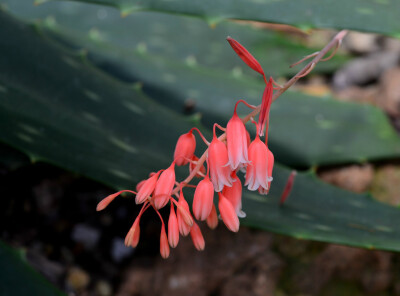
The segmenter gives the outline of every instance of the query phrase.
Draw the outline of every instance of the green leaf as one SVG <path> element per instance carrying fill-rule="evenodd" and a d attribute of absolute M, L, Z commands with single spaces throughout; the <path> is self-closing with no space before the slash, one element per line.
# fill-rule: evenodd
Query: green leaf
<path fill-rule="evenodd" d="M 249 1 L 245 0 L 193 0 L 189 2 L 185 0 L 177 0 L 173 1 L 163 0 L 144 1 L 134 0 L 73 0 L 76 1 L 106 5 L 118 8 L 123 15 L 138 11 L 147 10 L 196 16 L 206 19 L 211 23 L 216 23 L 226 19 L 251 20 L 255 21 L 290 24 L 303 29 L 320 28 L 349 29 L 395 35 L 400 33 L 400 24 L 398 20 L 398 11 L 400 11 L 400 2 L 393 0 L 355 0 L 351 1 L 341 0 L 298 0 L 294 2 L 290 0 L 268 0 L 264 1 L 256 0 Z"/>
<path fill-rule="evenodd" d="M 281 34 L 274 33 L 263 29 L 257 29 L 250 25 L 225 22 L 212 29 L 204 20 L 174 15 L 143 12 L 122 18 L 116 10 L 111 8 L 78 3 L 53 2 L 33 7 L 27 4 L 25 0 L 0 0 L 0 2 L 6 5 L 11 13 L 20 18 L 31 21 L 41 19 L 44 25 L 51 29 L 63 28 L 63 32 L 70 35 L 79 35 L 91 40 L 111 44 L 115 47 L 130 51 L 135 50 L 157 55 L 161 54 L 167 59 L 171 58 L 190 65 L 200 65 L 223 69 L 237 73 L 245 72 L 255 76 L 256 74 L 247 68 L 232 51 L 227 51 L 227 43 L 223 41 L 229 35 L 241 41 L 257 58 L 270 75 L 279 76 L 296 74 L 296 68 L 289 68 L 288 64 L 295 62 L 299 59 L 318 49 L 305 47 L 301 42 L 290 39 Z M 335 59 L 320 64 L 316 71 L 320 73 L 330 73 L 347 61 L 346 57 L 337 54 Z"/>
<path fill-rule="evenodd" d="M 292 236 L 299 239 L 307 239 L 362 247 L 370 249 L 379 249 L 400 251 L 400 231 L 398 227 L 399 209 L 394 207 L 389 207 L 376 201 L 366 194 L 355 194 L 323 183 L 312 173 L 297 174 L 292 192 L 283 206 L 279 206 L 277 201 L 282 189 L 277 186 L 272 186 L 269 197 L 261 196 L 255 193 L 244 192 L 245 197 L 243 207 L 248 215 L 244 221 L 247 225 Z M 287 180 L 290 171 L 280 167 L 274 171 L 273 183 L 282 184 Z"/>
<path fill-rule="evenodd" d="M 197 119 L 183 117 L 151 100 L 138 90 L 121 83 L 100 72 L 79 56 L 74 55 L 50 41 L 44 35 L 36 33 L 34 28 L 21 24 L 0 12 L 0 69 L 0 84 L 6 92 L 0 93 L 0 139 L 5 142 L 24 151 L 40 160 L 46 161 L 82 174 L 118 188 L 132 188 L 135 183 L 148 176 L 148 172 L 167 167 L 171 159 L 173 148 L 179 133 L 186 131 Z M 391 250 L 400 250 L 400 232 L 392 226 L 400 223 L 399 210 L 370 199 L 366 196 L 350 193 L 319 182 L 311 174 L 298 174 L 293 191 L 284 207 L 278 206 L 278 197 L 286 182 L 288 170 L 276 164 L 271 196 L 260 196 L 254 193 L 245 192 L 244 207 L 248 217 L 242 223 L 249 225 L 278 232 L 297 237 L 340 243 L 364 247 L 373 247 Z M 31 127 L 22 130 L 22 125 Z M 182 176 L 185 168 L 177 175 Z"/>
<path fill-rule="evenodd" d="M 58 290 L 58 289 L 51 284 L 31 267 L 27 263 L 23 251 L 20 251 L 13 249 L 0 241 L 0 296 L 7 296 L 11 295 L 20 296 L 30 295 L 53 296 L 59 296 L 66 295 Z"/>
<path fill-rule="evenodd" d="M 370 160 L 400 157 L 400 139 L 383 112 L 372 106 L 337 101 L 329 97 L 318 98 L 296 92 L 287 92 L 272 105 L 269 144 L 279 162 L 290 166 L 303 167 L 351 162 L 362 162 Z M 84 44 L 89 53 L 89 58 L 96 64 L 118 77 L 143 84 L 143 91 L 164 105 L 179 112 L 183 110 L 188 101 L 194 103 L 193 112 L 201 112 L 202 122 L 207 126 L 211 126 L 215 122 L 226 123 L 232 115 L 235 102 L 239 99 L 245 99 L 254 106 L 260 104 L 264 84 L 262 80 L 198 65 L 193 66 L 161 56 L 122 50 L 107 43 L 93 42 L 81 35 L 70 35 L 75 44 Z M 232 51 L 226 46 L 225 54 Z M 53 32 L 64 32 L 60 28 Z"/>

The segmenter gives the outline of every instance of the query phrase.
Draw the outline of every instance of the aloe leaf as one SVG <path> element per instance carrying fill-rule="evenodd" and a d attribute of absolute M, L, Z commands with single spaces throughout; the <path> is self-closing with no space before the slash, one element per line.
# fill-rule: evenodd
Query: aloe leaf
<path fill-rule="evenodd" d="M 279 162 L 290 166 L 303 167 L 380 159 L 400 157 L 400 139 L 382 111 L 371 106 L 337 101 L 330 97 L 318 98 L 296 92 L 287 92 L 272 105 L 269 144 Z M 77 44 L 83 44 L 93 62 L 115 75 L 131 81 L 143 84 L 143 90 L 166 106 L 178 111 L 184 110 L 187 101 L 194 103 L 193 111 L 202 113 L 202 122 L 206 125 L 211 125 L 215 122 L 227 122 L 232 114 L 235 101 L 239 99 L 245 99 L 253 105 L 258 105 L 264 88 L 263 81 L 244 75 L 237 75 L 224 71 L 198 65 L 191 65 L 157 55 L 121 50 L 107 43 L 94 42 L 78 34 L 68 36 Z M 52 31 L 62 34 L 63 30 L 59 28 Z M 231 52 L 230 48 L 226 45 L 226 53 Z"/>
<path fill-rule="evenodd" d="M 0 295 L 3 296 L 13 295 L 18 296 L 31 295 L 54 296 L 59 296 L 66 295 L 51 284 L 31 267 L 27 263 L 23 252 L 13 249 L 0 241 Z"/>
<path fill-rule="evenodd" d="M 289 0 L 271 1 L 257 1 L 237 0 L 233 2 L 228 0 L 195 0 L 188 2 L 184 0 L 169 1 L 165 0 L 142 1 L 136 0 L 73 0 L 76 1 L 106 5 L 118 8 L 124 15 L 138 11 L 147 10 L 196 16 L 206 19 L 212 23 L 217 23 L 222 20 L 229 19 L 248 20 L 277 23 L 290 24 L 304 29 L 315 28 L 322 28 L 349 29 L 395 35 L 400 35 L 400 25 L 398 21 L 398 11 L 400 11 L 400 3 L 395 0 L 354 0 L 350 2 L 345 0 L 332 1 L 328 0 L 298 0 L 294 2 Z M 37 2 L 44 2 L 44 0 L 37 0 Z"/>
<path fill-rule="evenodd" d="M 241 41 L 256 56 L 267 72 L 276 76 L 291 75 L 295 73 L 296 69 L 288 67 L 288 63 L 293 62 L 306 55 L 318 49 L 308 48 L 298 41 L 294 41 L 281 34 L 275 33 L 246 24 L 224 22 L 212 29 L 204 20 L 175 15 L 143 12 L 122 18 L 116 10 L 111 8 L 80 3 L 62 2 L 52 2 L 37 6 L 30 6 L 26 0 L 0 0 L 0 3 L 5 4 L 10 12 L 20 18 L 31 21 L 41 19 L 49 28 L 61 26 L 65 33 L 84 36 L 94 41 L 106 42 L 120 49 L 144 51 L 150 54 L 161 54 L 166 58 L 171 58 L 189 64 L 197 64 L 231 71 L 247 73 L 251 75 L 255 74 L 239 61 L 233 51 L 226 52 L 226 45 L 223 41 L 229 34 Z M 323 64 L 315 70 L 319 72 L 329 73 L 341 66 L 348 58 L 344 56 L 338 55 L 333 59 Z"/>
<path fill-rule="evenodd" d="M 72 54 L 33 28 L 16 21 L 0 12 L 0 40 L 8 40 L 0 43 L 0 68 L 0 84 L 6 91 L 0 95 L 0 140 L 25 152 L 35 159 L 55 164 L 117 188 L 132 188 L 135 183 L 147 176 L 149 172 L 166 167 L 169 163 L 175 142 L 181 132 L 186 131 L 197 120 L 181 116 L 148 98 L 140 91 L 119 82 L 93 68 L 83 57 Z M 291 195 L 284 207 L 279 207 L 278 200 L 285 183 L 288 170 L 276 164 L 272 191 L 270 196 L 260 196 L 254 193 L 245 192 L 244 207 L 247 214 L 244 224 L 297 237 L 365 247 L 372 247 L 391 250 L 400 250 L 400 232 L 392 226 L 400 223 L 399 209 L 382 204 L 363 195 L 349 193 L 317 181 L 314 175 L 302 173 L 297 178 Z M 22 130 L 22 125 L 31 128 Z"/>
<path fill-rule="evenodd" d="M 279 206 L 277 201 L 283 189 L 273 185 L 269 197 L 261 196 L 256 193 L 243 192 L 245 197 L 243 207 L 249 215 L 244 221 L 247 225 L 292 236 L 299 239 L 307 239 L 362 247 L 370 249 L 400 250 L 400 231 L 396 222 L 399 217 L 399 209 L 385 205 L 376 201 L 370 195 L 352 193 L 326 184 L 320 181 L 315 174 L 310 172 L 298 174 L 291 193 L 283 206 Z M 287 180 L 290 170 L 280 167 L 274 171 L 274 182 L 281 184 Z"/>

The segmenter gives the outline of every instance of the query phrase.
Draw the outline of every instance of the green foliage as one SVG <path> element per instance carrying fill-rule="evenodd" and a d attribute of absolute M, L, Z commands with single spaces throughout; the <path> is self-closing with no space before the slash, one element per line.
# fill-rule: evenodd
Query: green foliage
<path fill-rule="evenodd" d="M 0 66 L 3 70 L 0 74 L 0 84 L 3 90 L 0 101 L 0 118 L 1 140 L 25 152 L 33 159 L 46 161 L 71 170 L 118 188 L 130 188 L 150 172 L 167 166 L 179 134 L 187 130 L 196 122 L 196 118 L 182 116 L 149 98 L 139 90 L 118 82 L 94 68 L 83 56 L 72 54 L 33 28 L 19 23 L 1 12 L 0 17 L 0 40 L 7 36 L 7 42 L 0 42 Z M 244 207 L 248 217 L 243 220 L 243 224 L 303 238 L 392 250 L 400 250 L 399 231 L 392 227 L 400 222 L 399 210 L 375 201 L 366 196 L 346 192 L 320 182 L 310 173 L 298 174 L 291 196 L 283 207 L 279 207 L 278 201 L 289 171 L 278 164 L 275 168 L 273 187 L 268 197 L 246 192 L 244 196 Z M 32 76 L 32 69 L 40 69 L 40 75 Z M 181 170 L 178 176 L 182 177 Z"/>
<path fill-rule="evenodd" d="M 264 84 L 259 77 L 244 75 L 233 65 L 244 65 L 223 40 L 229 34 L 240 37 L 260 59 L 265 68 L 272 75 L 287 74 L 288 60 L 294 61 L 300 57 L 309 53 L 306 48 L 279 36 L 238 24 L 226 23 L 212 30 L 203 21 L 182 17 L 148 13 L 138 13 L 123 20 L 115 11 L 110 9 L 79 4 L 62 5 L 58 2 L 45 4 L 31 10 L 19 1 L 9 1 L 1 0 L 9 5 L 10 11 L 24 19 L 46 18 L 36 25 L 45 33 L 49 31 L 56 33 L 56 40 L 62 35 L 68 44 L 70 40 L 89 51 L 89 59 L 112 74 L 127 81 L 143 84 L 146 93 L 164 105 L 181 113 L 188 99 L 196 104 L 194 111 L 202 113 L 202 121 L 207 127 L 216 121 L 225 122 L 231 117 L 234 102 L 241 97 L 255 105 L 259 104 Z M 379 159 L 400 156 L 400 140 L 382 113 L 373 107 L 337 102 L 329 98 L 320 99 L 294 92 L 288 92 L 272 106 L 270 138 L 270 145 L 280 163 L 292 166 L 308 166 L 337 163 L 360 162 L 370 159 Z M 196 32 L 190 43 L 178 36 L 192 36 Z M 341 63 L 332 63 L 326 69 L 331 69 Z M 142 28 L 132 33 L 132 28 Z M 317 68 L 323 67 L 324 63 L 320 63 Z"/>
<path fill-rule="evenodd" d="M 380 33 L 391 35 L 400 35 L 400 24 L 398 20 L 398 13 L 400 9 L 400 2 L 393 0 L 355 0 L 351 1 L 341 0 L 298 0 L 294 1 L 288 0 L 238 0 L 234 1 L 228 0 L 193 0 L 189 2 L 185 0 L 177 0 L 173 1 L 163 0 L 144 1 L 134 0 L 73 0 L 76 1 L 106 5 L 118 8 L 123 15 L 138 11 L 146 10 L 196 16 L 206 19 L 211 23 L 216 23 L 228 19 L 249 20 L 266 22 L 290 24 L 303 29 L 318 28 L 350 29 Z M 44 0 L 36 0 L 37 3 L 46 1 Z"/>
<path fill-rule="evenodd" d="M 48 282 L 38 273 L 31 268 L 27 263 L 23 251 L 15 250 L 0 241 L 0 296 L 7 296 L 11 295 L 16 296 L 34 295 L 49 296 L 61 296 L 65 295 Z"/>
<path fill-rule="evenodd" d="M 318 49 L 305 47 L 300 41 L 263 29 L 257 29 L 252 25 L 229 22 L 224 22 L 212 29 L 204 20 L 176 15 L 143 12 L 122 18 L 116 10 L 111 8 L 79 3 L 52 2 L 37 6 L 31 6 L 24 0 L 0 0 L 12 14 L 22 19 L 32 21 L 40 19 L 47 28 L 61 31 L 65 34 L 88 39 L 99 44 L 109 44 L 118 49 L 129 51 L 145 52 L 152 55 L 161 55 L 167 59 L 171 59 L 191 65 L 198 65 L 233 71 L 252 75 L 253 71 L 249 70 L 228 47 L 225 39 L 229 34 L 241 41 L 257 58 L 265 68 L 268 74 L 276 76 L 291 75 L 296 73 L 297 68 L 289 68 L 289 64 Z M 325 72 L 329 73 L 341 66 L 349 59 L 341 55 L 337 55 L 334 59 L 321 64 L 315 69 L 316 73 Z"/>

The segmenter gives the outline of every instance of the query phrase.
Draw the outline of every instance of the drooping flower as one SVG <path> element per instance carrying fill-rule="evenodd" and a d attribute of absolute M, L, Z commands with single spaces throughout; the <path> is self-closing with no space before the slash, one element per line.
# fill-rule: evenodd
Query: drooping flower
<path fill-rule="evenodd" d="M 189 161 L 193 157 L 196 146 L 196 141 L 195 137 L 192 132 L 192 130 L 189 131 L 189 132 L 180 136 L 177 142 L 174 153 L 174 159 L 177 166 L 179 166 L 186 165 Z"/>
<path fill-rule="evenodd" d="M 284 204 L 287 198 L 292 190 L 295 178 L 297 174 L 297 173 L 294 169 L 289 176 L 289 177 L 286 184 L 280 199 L 280 203 L 281 205 Z"/>
<path fill-rule="evenodd" d="M 234 181 L 232 184 L 232 187 L 229 187 L 225 186 L 222 192 L 222 195 L 226 197 L 231 203 L 236 212 L 237 216 L 241 218 L 243 218 L 247 215 L 242 211 L 242 185 L 240 180 L 236 174 L 235 170 L 231 175 Z"/>
<path fill-rule="evenodd" d="M 218 194 L 219 196 L 219 201 L 218 205 L 221 217 L 223 221 L 227 228 L 233 232 L 237 232 L 239 229 L 239 220 L 235 210 L 231 203 L 223 194 L 219 192 Z"/>
<path fill-rule="evenodd" d="M 227 41 L 228 41 L 232 48 L 236 53 L 250 68 L 264 76 L 264 72 L 261 66 L 257 60 L 238 42 L 232 38 L 231 37 L 227 37 Z"/>
<path fill-rule="evenodd" d="M 140 221 L 141 217 L 150 205 L 147 201 L 143 204 L 142 208 L 139 214 L 136 218 L 125 239 L 125 244 L 128 248 L 130 246 L 134 248 L 138 245 L 140 236 Z"/>
<path fill-rule="evenodd" d="M 190 213 L 189 206 L 183 195 L 182 189 L 181 191 L 180 189 L 180 194 L 178 202 L 177 220 L 178 222 L 179 231 L 182 236 L 186 236 L 188 235 L 193 224 L 193 220 L 190 221 L 191 217 L 190 218 Z"/>
<path fill-rule="evenodd" d="M 200 251 L 204 250 L 205 246 L 205 242 L 203 236 L 199 227 L 196 223 L 194 223 L 190 231 L 190 235 L 193 243 L 196 249 Z"/>
<path fill-rule="evenodd" d="M 171 247 L 174 248 L 178 245 L 179 239 L 179 230 L 177 217 L 174 210 L 174 206 L 172 202 L 171 201 L 171 206 L 169 218 L 168 223 L 168 240 Z"/>
<path fill-rule="evenodd" d="M 246 172 L 245 185 L 246 187 L 248 184 L 248 190 L 255 191 L 261 187 L 266 190 L 268 190 L 268 184 L 272 179 L 268 175 L 268 150 L 264 142 L 261 141 L 259 137 L 258 130 L 259 128 L 257 124 L 257 132 L 255 140 L 250 144 L 249 149 L 249 159 L 250 163 L 248 164 Z"/>
<path fill-rule="evenodd" d="M 247 135 L 245 126 L 243 122 L 239 117 L 236 110 L 238 105 L 239 101 L 235 104 L 234 113 L 232 117 L 229 121 L 226 128 L 227 142 L 227 148 L 228 152 L 229 164 L 232 170 L 236 170 L 240 164 L 244 164 L 248 162 L 248 154 Z"/>
<path fill-rule="evenodd" d="M 162 225 L 160 237 L 160 253 L 162 257 L 163 258 L 165 259 L 169 257 L 170 253 L 170 249 L 168 241 L 166 232 L 164 222 Z"/>
<path fill-rule="evenodd" d="M 268 177 L 270 181 L 268 183 L 268 191 L 270 190 L 271 182 L 273 178 L 272 175 L 274 163 L 274 156 L 273 154 L 267 146 L 268 154 Z"/>
<path fill-rule="evenodd" d="M 156 209 L 159 209 L 165 206 L 168 202 L 170 198 L 172 190 L 175 184 L 175 169 L 174 171 L 175 162 L 172 162 L 172 163 L 169 168 L 162 172 L 159 178 L 156 183 L 153 196 L 154 198 L 154 205 Z"/>
<path fill-rule="evenodd" d="M 215 206 L 213 203 L 212 208 L 212 209 L 209 215 L 206 220 L 207 225 L 212 229 L 215 229 L 217 227 L 218 223 L 218 218 Z"/>
<path fill-rule="evenodd" d="M 192 207 L 193 213 L 196 219 L 202 221 L 207 219 L 211 212 L 213 204 L 214 188 L 212 183 L 209 178 L 209 168 L 207 174 L 203 180 L 199 182 L 196 188 L 194 195 Z"/>
<path fill-rule="evenodd" d="M 135 194 L 136 194 L 136 192 L 129 190 L 122 190 L 120 191 L 110 195 L 103 199 L 99 202 L 96 208 L 96 211 L 101 211 L 107 207 L 115 198 L 124 192 L 129 192 Z"/>
<path fill-rule="evenodd" d="M 197 156 L 193 155 L 191 162 L 189 164 L 189 173 L 193 173 L 192 172 L 195 168 L 199 159 Z M 203 163 L 198 171 L 195 176 L 200 178 L 204 177 L 205 173 L 206 173 L 206 169 L 204 165 Z"/>
<path fill-rule="evenodd" d="M 143 184 L 139 187 L 138 185 L 139 190 L 136 196 L 135 200 L 136 204 L 140 204 L 147 200 L 153 192 L 155 188 L 157 181 L 158 178 L 162 170 L 161 170 L 151 176 L 146 180 L 145 179 Z"/>
<path fill-rule="evenodd" d="M 232 180 L 230 176 L 231 171 L 229 166 L 225 165 L 229 162 L 227 149 L 225 144 L 216 137 L 215 129 L 216 125 L 214 123 L 213 134 L 213 139 L 209 146 L 208 155 L 208 159 L 210 170 L 210 175 L 214 188 L 215 192 L 220 192 L 223 188 L 223 186 L 232 186 Z"/>
<path fill-rule="evenodd" d="M 258 123 L 259 129 L 259 135 L 262 136 L 264 135 L 264 130 L 265 122 L 267 125 L 267 132 L 268 134 L 269 117 L 269 113 L 272 102 L 273 88 L 272 82 L 272 78 L 271 76 L 267 84 L 263 93 L 262 100 L 261 108 L 260 110 Z"/>

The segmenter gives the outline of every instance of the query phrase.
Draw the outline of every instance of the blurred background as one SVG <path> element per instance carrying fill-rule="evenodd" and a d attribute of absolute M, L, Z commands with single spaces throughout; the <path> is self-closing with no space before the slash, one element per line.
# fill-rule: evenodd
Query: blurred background
<path fill-rule="evenodd" d="M 199 1 L 187 3 L 180 1 L 51 1 L 36 5 L 30 0 L 0 0 L 0 188 L 2 196 L 0 210 L 0 295 L 299 295 L 400 295 L 400 217 L 398 207 L 400 200 L 400 53 L 398 4 L 389 1 L 339 2 L 332 8 L 328 1 L 270 2 L 256 1 L 252 4 Z M 259 61 L 268 75 L 282 85 L 301 69 L 302 65 L 292 68 L 288 67 L 305 56 L 321 49 L 333 38 L 338 29 L 352 29 L 332 60 L 319 63 L 310 75 L 300 81 L 272 105 L 269 146 L 276 159 L 273 187 L 267 197 L 244 191 L 243 209 L 247 214 L 238 233 L 230 233 L 222 223 L 213 231 L 200 224 L 206 243 L 205 251 L 197 252 L 189 238 L 183 238 L 166 261 L 159 254 L 160 223 L 156 214 L 150 211 L 141 219 L 141 238 L 137 248 L 125 248 L 123 239 L 140 210 L 129 196 L 117 199 L 103 212 L 95 212 L 98 201 L 117 190 L 132 189 L 151 172 L 167 167 L 171 161 L 176 139 L 193 126 L 199 127 L 210 140 L 212 123 L 227 124 L 238 98 L 258 106 L 264 88 L 262 77 L 246 67 L 224 40 L 230 35 L 245 46 Z M 292 168 L 299 172 L 293 191 L 284 207 L 279 207 L 279 197 Z M 186 166 L 176 171 L 180 181 L 188 174 Z M 194 191 L 187 190 L 187 199 L 191 200 Z M 238 113 L 245 115 L 248 111 L 241 106 Z M 206 148 L 199 143 L 198 156 Z"/>

